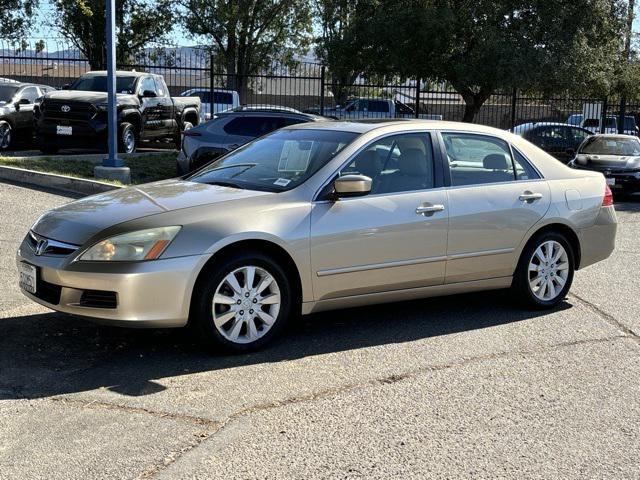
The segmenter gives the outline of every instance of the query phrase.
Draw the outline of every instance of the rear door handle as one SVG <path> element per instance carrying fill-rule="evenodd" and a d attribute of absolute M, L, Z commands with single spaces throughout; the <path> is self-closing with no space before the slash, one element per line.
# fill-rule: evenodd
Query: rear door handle
<path fill-rule="evenodd" d="M 522 201 L 527 203 L 531 203 L 537 200 L 543 199 L 543 195 L 540 193 L 533 193 L 529 191 L 526 191 L 518 197 L 520 201 Z"/>
<path fill-rule="evenodd" d="M 424 204 L 419 206 L 415 209 L 416 214 L 427 216 L 434 214 L 434 213 L 444 211 L 445 209 L 444 205 L 440 204 Z"/>

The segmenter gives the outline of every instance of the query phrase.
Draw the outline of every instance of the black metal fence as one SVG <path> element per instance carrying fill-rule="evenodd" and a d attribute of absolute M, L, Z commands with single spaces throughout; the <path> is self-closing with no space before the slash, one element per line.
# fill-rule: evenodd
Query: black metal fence
<path fill-rule="evenodd" d="M 217 66 L 221 64 L 204 47 L 166 46 L 150 46 L 128 62 L 118 65 L 119 69 L 145 71 L 163 75 L 172 95 L 179 95 L 191 90 L 202 97 L 212 112 L 235 105 L 231 96 L 210 95 L 211 91 L 228 90 L 237 91 L 237 99 L 241 105 L 277 105 L 339 118 L 357 118 L 399 116 L 404 117 L 419 116 L 426 118 L 462 121 L 466 105 L 460 95 L 449 86 L 441 82 L 409 80 L 403 82 L 371 83 L 361 78 L 350 84 L 342 84 L 332 81 L 328 69 L 317 63 L 295 62 L 288 64 L 273 64 L 259 72 L 245 75 L 229 74 Z M 608 98 L 572 98 L 566 95 L 547 97 L 524 94 L 514 90 L 507 92 L 497 92 L 486 101 L 474 118 L 473 122 L 506 129 L 522 123 L 537 121 L 571 122 L 579 124 L 579 116 L 588 111 L 596 111 L 601 118 L 624 116 L 634 117 L 636 123 L 640 124 L 640 100 L 626 101 L 621 111 L 620 99 Z M 45 84 L 58 88 L 70 82 L 91 68 L 78 49 L 64 40 L 50 39 L 12 43 L 0 40 L 0 78 Z M 393 100 L 391 110 L 374 100 Z"/>

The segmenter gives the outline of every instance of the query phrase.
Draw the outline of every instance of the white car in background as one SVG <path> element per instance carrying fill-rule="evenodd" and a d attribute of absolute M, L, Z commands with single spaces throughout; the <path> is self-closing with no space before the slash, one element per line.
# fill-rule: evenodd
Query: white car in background
<path fill-rule="evenodd" d="M 236 108 L 240 106 L 240 100 L 238 92 L 233 90 L 217 89 L 213 89 L 213 110 L 212 112 L 211 90 L 207 88 L 189 89 L 180 95 L 183 96 L 200 97 L 201 105 L 200 119 L 201 123 L 209 120 L 217 113 Z"/>

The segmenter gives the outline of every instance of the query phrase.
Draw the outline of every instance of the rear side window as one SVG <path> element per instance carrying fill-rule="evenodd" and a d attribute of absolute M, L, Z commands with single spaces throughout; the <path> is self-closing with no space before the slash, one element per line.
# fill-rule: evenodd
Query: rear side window
<path fill-rule="evenodd" d="M 514 181 L 516 177 L 509 147 L 505 141 L 492 137 L 471 134 L 457 133 L 443 133 L 442 135 L 445 145 L 450 172 L 452 186 L 459 186 Z"/>
<path fill-rule="evenodd" d="M 231 120 L 224 126 L 224 130 L 227 134 L 240 136 L 253 137 L 258 137 L 266 134 L 285 126 L 285 119 L 276 117 L 248 116 L 241 116 Z"/>
<path fill-rule="evenodd" d="M 516 179 L 519 180 L 540 179 L 539 175 L 524 156 L 517 150 L 513 148 L 513 160 Z"/>

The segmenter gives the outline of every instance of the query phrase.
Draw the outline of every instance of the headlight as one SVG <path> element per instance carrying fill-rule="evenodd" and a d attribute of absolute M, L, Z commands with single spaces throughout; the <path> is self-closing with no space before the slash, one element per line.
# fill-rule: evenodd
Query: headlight
<path fill-rule="evenodd" d="M 137 231 L 119 235 L 103 240 L 86 250 L 79 258 L 80 261 L 135 261 L 152 260 L 156 259 L 160 256 L 180 230 L 181 226 L 170 226 Z"/>

